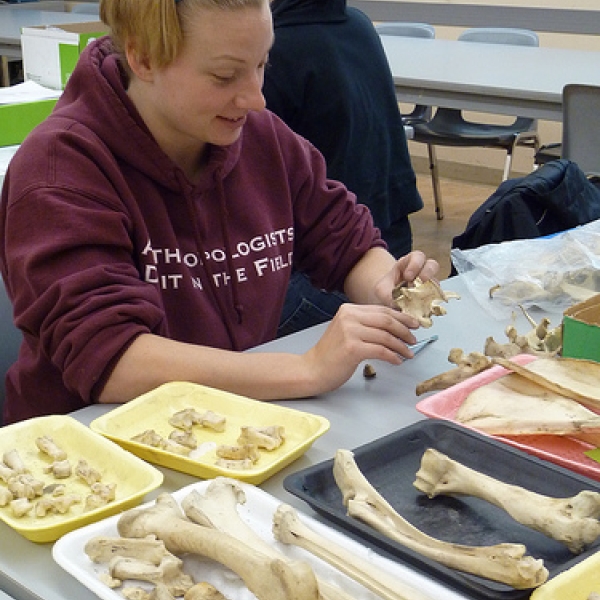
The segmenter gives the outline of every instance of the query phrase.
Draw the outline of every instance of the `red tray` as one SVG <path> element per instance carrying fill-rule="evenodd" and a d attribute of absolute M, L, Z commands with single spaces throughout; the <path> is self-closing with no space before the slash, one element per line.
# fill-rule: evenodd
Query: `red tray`
<path fill-rule="evenodd" d="M 583 453 L 595 447 L 589 444 L 568 436 L 545 435 L 504 436 L 493 435 L 492 437 L 531 454 L 567 468 L 596 480 L 600 482 L 600 464 L 588 457 Z M 508 371 L 499 365 L 487 370 L 445 390 L 437 393 L 419 402 L 416 406 L 417 410 L 428 417 L 444 419 L 455 422 L 459 425 L 476 430 L 485 435 L 489 435 L 476 428 L 467 426 L 457 422 L 455 418 L 457 411 L 470 392 L 505 375 Z M 527 364 L 537 357 L 523 354 L 511 359 L 520 364 Z"/>

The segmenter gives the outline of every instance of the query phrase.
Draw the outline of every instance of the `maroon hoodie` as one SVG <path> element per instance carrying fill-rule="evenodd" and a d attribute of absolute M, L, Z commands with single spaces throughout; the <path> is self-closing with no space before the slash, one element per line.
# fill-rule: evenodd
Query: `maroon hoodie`
<path fill-rule="evenodd" d="M 341 184 L 326 179 L 322 155 L 268 111 L 250 114 L 239 141 L 228 147 L 210 147 L 209 162 L 198 185 L 192 185 L 154 140 L 125 92 L 122 73 L 108 38 L 103 38 L 86 48 L 53 114 L 27 138 L 9 166 L 2 194 L 0 218 L 3 240 L 0 252 L 2 274 L 15 308 L 15 321 L 26 337 L 18 361 L 9 371 L 4 415 L 6 424 L 41 414 L 65 413 L 95 402 L 118 357 L 139 334 L 150 332 L 177 340 L 241 351 L 274 338 L 292 266 L 307 273 L 316 285 L 330 290 L 341 289 L 347 273 L 368 248 L 383 244 L 369 214 Z"/>

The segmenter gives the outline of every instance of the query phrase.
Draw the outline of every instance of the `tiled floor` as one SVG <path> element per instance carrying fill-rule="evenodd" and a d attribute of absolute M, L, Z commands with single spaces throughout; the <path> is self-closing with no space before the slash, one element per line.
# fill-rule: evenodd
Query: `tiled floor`
<path fill-rule="evenodd" d="M 439 280 L 446 278 L 450 272 L 450 250 L 453 237 L 463 232 L 469 218 L 476 208 L 495 191 L 496 186 L 473 183 L 449 179 L 440 179 L 441 190 L 443 199 L 444 217 L 441 221 L 437 220 L 434 206 L 432 188 L 429 173 L 417 175 L 419 190 L 425 203 L 425 207 L 410 217 L 413 233 L 413 245 L 414 249 L 422 250 L 429 256 L 436 259 L 440 264 Z"/>

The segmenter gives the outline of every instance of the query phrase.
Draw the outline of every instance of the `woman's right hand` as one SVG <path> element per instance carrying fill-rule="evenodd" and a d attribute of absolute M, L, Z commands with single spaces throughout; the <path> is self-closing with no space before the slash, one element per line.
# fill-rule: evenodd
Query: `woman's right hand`
<path fill-rule="evenodd" d="M 406 345 L 415 343 L 416 339 L 412 331 L 420 326 L 416 319 L 406 314 L 388 307 L 372 305 L 359 305 L 348 303 L 341 306 L 316 345 L 303 355 L 303 357 L 315 388 L 314 394 L 322 393 L 333 390 L 345 383 L 353 374 L 360 363 L 365 360 L 380 360 L 397 365 L 402 363 L 404 358 L 412 358 L 413 353 Z"/>

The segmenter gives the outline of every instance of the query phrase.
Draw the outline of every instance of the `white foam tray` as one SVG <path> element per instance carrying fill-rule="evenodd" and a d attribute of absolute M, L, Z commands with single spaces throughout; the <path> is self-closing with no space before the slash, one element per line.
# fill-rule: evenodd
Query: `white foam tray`
<path fill-rule="evenodd" d="M 377 596 L 304 550 L 276 542 L 271 533 L 273 513 L 282 502 L 254 485 L 241 482 L 237 482 L 245 492 L 246 503 L 238 506 L 239 515 L 265 540 L 291 558 L 307 560 L 318 575 L 339 586 L 356 600 L 380 600 Z M 99 580 L 99 575 L 106 571 L 106 565 L 93 564 L 84 552 L 84 547 L 88 540 L 98 535 L 117 536 L 118 515 L 68 533 L 56 542 L 52 552 L 54 560 L 65 570 L 103 600 L 123 600 L 118 590 L 111 589 Z M 303 513 L 298 511 L 299 518 L 314 531 L 349 550 L 356 556 L 368 561 L 396 577 L 405 584 L 411 586 L 434 599 L 455 600 L 464 600 L 464 596 L 399 563 L 384 558 L 359 542 Z M 184 569 L 196 581 L 207 581 L 216 587 L 230 600 L 257 600 L 234 573 L 215 562 L 197 557 L 184 556 Z M 190 484 L 171 495 L 179 502 L 193 490 L 203 493 L 211 480 Z M 127 582 L 127 585 L 139 585 L 138 582 Z"/>

